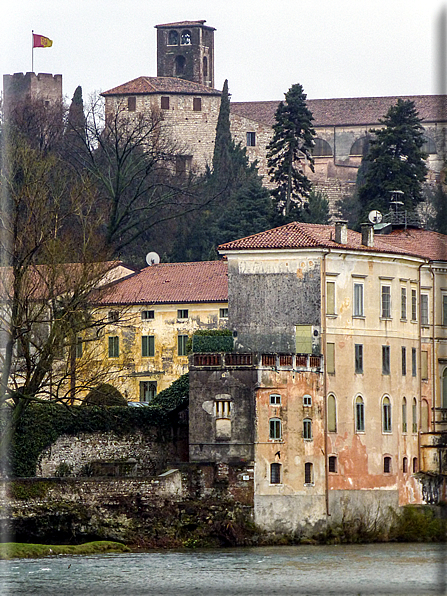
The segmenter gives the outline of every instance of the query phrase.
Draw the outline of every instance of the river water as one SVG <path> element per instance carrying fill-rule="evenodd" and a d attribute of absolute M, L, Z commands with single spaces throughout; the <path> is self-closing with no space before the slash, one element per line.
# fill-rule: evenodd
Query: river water
<path fill-rule="evenodd" d="M 0 561 L 0 583 L 3 595 L 76 596 L 227 596 L 296 595 L 347 596 L 400 595 L 411 596 L 447 595 L 446 560 L 445 545 L 413 544 L 365 545 L 271 547 L 155 552 L 146 553 L 86 556 L 68 556 L 39 559 Z"/>

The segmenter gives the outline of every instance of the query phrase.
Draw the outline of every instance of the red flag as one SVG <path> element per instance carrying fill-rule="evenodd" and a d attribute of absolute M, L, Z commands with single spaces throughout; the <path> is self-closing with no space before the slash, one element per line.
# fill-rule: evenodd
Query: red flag
<path fill-rule="evenodd" d="M 47 47 L 51 47 L 53 43 L 50 39 L 44 36 L 35 34 L 33 32 L 33 48 L 39 47 L 43 47 L 43 48 Z"/>

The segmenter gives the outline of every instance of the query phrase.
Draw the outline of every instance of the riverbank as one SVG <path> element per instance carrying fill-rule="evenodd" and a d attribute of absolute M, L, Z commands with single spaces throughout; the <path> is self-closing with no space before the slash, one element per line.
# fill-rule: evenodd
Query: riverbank
<path fill-rule="evenodd" d="M 8 560 L 18 558 L 39 558 L 60 555 L 93 555 L 95 554 L 131 552 L 131 549 L 122 543 L 109 541 L 95 541 L 77 545 L 46 545 L 42 544 L 10 543 L 0 543 L 0 560 Z"/>

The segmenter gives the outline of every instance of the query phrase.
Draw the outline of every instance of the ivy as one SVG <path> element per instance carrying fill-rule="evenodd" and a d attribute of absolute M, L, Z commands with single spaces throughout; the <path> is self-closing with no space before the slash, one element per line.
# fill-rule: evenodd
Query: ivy
<path fill-rule="evenodd" d="M 114 406 L 110 407 L 88 406 L 67 406 L 60 404 L 31 404 L 22 416 L 10 449 L 10 474 L 15 477 L 35 477 L 37 464 L 41 453 L 63 435 L 77 436 L 82 433 L 105 432 L 114 432 L 120 437 L 134 432 L 151 433 L 155 427 L 158 433 L 158 440 L 162 442 L 178 411 L 187 407 L 189 392 L 189 375 L 183 375 L 168 388 L 158 394 L 150 405 L 139 408 Z"/>
<path fill-rule="evenodd" d="M 186 347 L 188 353 L 228 352 L 233 351 L 234 342 L 233 341 L 232 331 L 228 329 L 213 329 L 215 330 L 206 329 L 206 330 L 197 330 L 188 341 Z"/>

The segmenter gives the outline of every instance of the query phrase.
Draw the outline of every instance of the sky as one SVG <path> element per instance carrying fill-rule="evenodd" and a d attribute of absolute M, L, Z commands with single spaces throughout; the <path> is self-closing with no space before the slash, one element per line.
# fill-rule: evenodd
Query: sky
<path fill-rule="evenodd" d="M 447 44 L 441 32 L 445 29 L 447 1 L 434 0 L 138 0 L 16 0 L 2 3 L 9 5 L 0 19 L 0 65 L 2 74 L 32 71 L 31 31 L 53 39 L 53 47 L 34 49 L 34 71 L 63 75 L 63 94 L 70 100 L 77 86 L 82 85 L 84 101 L 92 94 L 110 89 L 140 76 L 156 76 L 156 25 L 184 20 L 206 20 L 206 24 L 215 28 L 215 87 L 221 89 L 226 78 L 233 101 L 280 100 L 292 84 L 301 83 L 309 99 L 323 98 L 433 94 L 446 92 Z"/>

